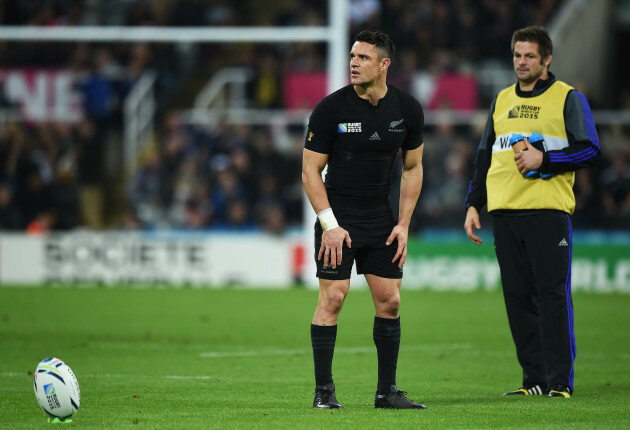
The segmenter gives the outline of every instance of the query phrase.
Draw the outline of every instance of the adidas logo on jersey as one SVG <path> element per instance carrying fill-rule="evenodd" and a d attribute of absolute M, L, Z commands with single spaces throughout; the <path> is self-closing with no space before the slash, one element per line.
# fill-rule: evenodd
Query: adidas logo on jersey
<path fill-rule="evenodd" d="M 370 136 L 369 140 L 373 141 L 380 140 L 381 140 L 381 138 L 377 132 L 375 132 Z"/>
<path fill-rule="evenodd" d="M 558 244 L 558 246 L 565 247 L 569 246 L 568 243 L 564 237 Z"/>

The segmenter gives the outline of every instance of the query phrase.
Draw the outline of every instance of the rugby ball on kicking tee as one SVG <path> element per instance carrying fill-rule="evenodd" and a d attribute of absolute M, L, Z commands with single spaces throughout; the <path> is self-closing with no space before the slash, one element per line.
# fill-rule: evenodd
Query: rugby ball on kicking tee
<path fill-rule="evenodd" d="M 39 404 L 46 414 L 52 418 L 56 418 L 63 420 L 71 419 L 79 409 L 80 403 L 80 391 L 77 379 L 70 367 L 61 360 L 53 357 L 42 360 L 37 366 L 34 376 L 34 389 L 37 400 Z"/>

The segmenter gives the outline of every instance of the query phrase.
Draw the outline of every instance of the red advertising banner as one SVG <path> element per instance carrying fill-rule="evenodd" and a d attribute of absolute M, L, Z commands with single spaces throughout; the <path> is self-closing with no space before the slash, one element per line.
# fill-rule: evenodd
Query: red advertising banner
<path fill-rule="evenodd" d="M 0 88 L 4 93 L 4 97 L 20 111 L 22 117 L 25 121 L 38 122 L 77 122 L 83 117 L 83 106 L 81 92 L 76 88 L 74 75 L 70 70 L 64 69 L 0 69 Z"/>

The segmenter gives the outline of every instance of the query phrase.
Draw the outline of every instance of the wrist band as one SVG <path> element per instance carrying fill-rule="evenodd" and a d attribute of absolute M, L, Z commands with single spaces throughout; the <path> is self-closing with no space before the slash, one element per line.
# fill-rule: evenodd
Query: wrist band
<path fill-rule="evenodd" d="M 323 230 L 326 231 L 333 229 L 339 226 L 337 221 L 333 213 L 332 208 L 328 208 L 316 214 L 318 218 Z"/>

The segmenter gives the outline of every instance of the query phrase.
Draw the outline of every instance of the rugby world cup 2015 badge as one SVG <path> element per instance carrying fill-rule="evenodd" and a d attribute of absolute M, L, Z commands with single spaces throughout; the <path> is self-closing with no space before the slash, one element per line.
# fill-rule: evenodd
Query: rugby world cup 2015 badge
<path fill-rule="evenodd" d="M 338 126 L 338 132 L 341 133 L 358 133 L 362 132 L 361 123 L 339 123 Z"/>

